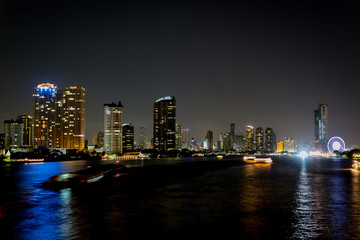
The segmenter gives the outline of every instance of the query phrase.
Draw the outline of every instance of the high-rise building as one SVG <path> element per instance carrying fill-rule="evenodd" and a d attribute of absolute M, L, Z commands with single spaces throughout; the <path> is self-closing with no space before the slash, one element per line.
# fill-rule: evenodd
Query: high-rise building
<path fill-rule="evenodd" d="M 224 150 L 224 134 L 222 133 L 220 133 L 218 138 L 217 147 L 218 151 L 220 151 Z"/>
<path fill-rule="evenodd" d="M 33 98 L 33 108 L 34 112 L 33 119 L 33 143 L 34 147 L 44 146 L 48 148 L 65 148 L 82 150 L 85 146 L 85 88 L 74 86 L 59 89 L 53 84 L 48 83 L 38 84 L 34 91 Z"/>
<path fill-rule="evenodd" d="M 262 127 L 257 127 L 255 131 L 255 147 L 256 151 L 258 151 L 263 152 L 264 150 L 264 131 Z"/>
<path fill-rule="evenodd" d="M 182 129 L 182 149 L 190 149 L 190 129 Z"/>
<path fill-rule="evenodd" d="M 253 151 L 255 150 L 254 143 L 254 127 L 250 125 L 248 125 L 247 127 L 246 125 L 245 132 L 245 151 Z"/>
<path fill-rule="evenodd" d="M 15 148 L 23 146 L 24 126 L 25 125 L 21 122 L 17 120 L 16 121 L 12 119 L 13 120 L 6 120 L 4 121 L 5 139 L 5 148 Z"/>
<path fill-rule="evenodd" d="M 60 106 L 61 110 L 59 115 L 62 114 L 61 118 L 60 127 L 60 147 L 70 149 L 77 149 L 81 150 L 85 148 L 85 88 L 75 86 L 71 86 L 64 89 L 59 89 L 58 93 L 61 93 L 60 100 L 61 104 Z"/>
<path fill-rule="evenodd" d="M 60 121 L 62 114 L 59 114 L 61 103 L 59 100 L 58 89 L 54 84 L 47 83 L 43 83 L 38 85 L 34 90 L 33 97 L 33 122 L 34 126 L 33 131 L 33 143 L 35 148 L 42 146 L 49 148 L 60 148 Z"/>
<path fill-rule="evenodd" d="M 175 132 L 176 128 L 175 123 L 176 125 L 176 100 L 174 96 L 167 96 L 159 99 L 154 103 L 154 118 L 153 125 L 154 131 L 153 129 L 154 139 L 154 149 L 157 150 L 168 150 L 166 151 L 176 150 L 175 146 L 176 140 L 176 136 Z"/>
<path fill-rule="evenodd" d="M 147 147 L 148 140 L 147 137 L 146 127 L 140 127 L 140 148 L 142 149 L 146 149 Z"/>
<path fill-rule="evenodd" d="M 123 124 L 123 151 L 133 151 L 134 149 L 134 127 L 130 124 L 132 123 L 127 123 Z"/>
<path fill-rule="evenodd" d="M 208 130 L 206 135 L 205 137 L 206 147 L 204 144 L 204 149 L 211 151 L 213 150 L 213 133 L 212 131 Z"/>
<path fill-rule="evenodd" d="M 230 134 L 234 140 L 234 138 L 236 133 L 235 128 L 235 123 L 231 123 L 230 126 Z"/>
<path fill-rule="evenodd" d="M 265 131 L 265 148 L 264 150 L 268 152 L 275 152 L 277 150 L 277 146 L 276 135 L 272 128 L 266 128 Z"/>
<path fill-rule="evenodd" d="M 288 153 L 293 153 L 297 151 L 296 142 L 294 139 L 290 138 L 285 138 L 285 140 L 283 142 L 283 151 L 290 152 Z"/>
<path fill-rule="evenodd" d="M 318 109 L 314 111 L 315 134 L 315 143 L 319 143 L 322 149 L 322 150 L 326 150 L 328 133 L 328 121 L 327 114 L 328 110 L 327 109 L 328 105 L 324 103 L 320 103 Z"/>
<path fill-rule="evenodd" d="M 93 136 L 93 144 L 97 146 L 99 148 L 103 148 L 104 144 L 104 132 L 100 130 L 98 133 Z"/>
<path fill-rule="evenodd" d="M 181 125 L 176 123 L 176 148 L 177 150 L 181 150 L 182 148 L 182 130 Z"/>
<path fill-rule="evenodd" d="M 119 100 L 118 104 L 114 103 L 108 104 L 104 104 L 104 151 L 111 154 L 115 153 L 116 154 L 122 154 L 123 150 L 122 146 L 123 141 L 122 136 L 123 106 Z"/>
<path fill-rule="evenodd" d="M 231 134 L 232 133 L 225 133 L 227 134 L 223 134 L 223 147 L 225 152 L 228 152 L 233 150 L 233 138 Z"/>
<path fill-rule="evenodd" d="M 23 133 L 23 142 L 22 146 L 27 147 L 32 147 L 33 144 L 32 139 L 33 128 L 32 125 L 33 124 L 33 120 L 31 115 L 20 115 L 16 118 L 18 122 L 22 122 L 24 126 Z"/>

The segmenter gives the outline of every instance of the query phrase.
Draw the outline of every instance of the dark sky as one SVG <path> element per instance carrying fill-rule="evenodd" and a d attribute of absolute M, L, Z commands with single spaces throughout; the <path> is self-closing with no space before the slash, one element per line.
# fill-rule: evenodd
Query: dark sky
<path fill-rule="evenodd" d="M 137 137 L 141 125 L 148 128 L 148 136 L 152 136 L 152 114 L 153 102 L 166 95 L 174 95 L 177 100 L 177 121 L 185 128 L 189 128 L 198 141 L 203 141 L 207 130 L 213 130 L 216 137 L 221 132 L 228 132 L 232 122 L 236 123 L 237 132 L 249 124 L 273 128 L 277 134 L 278 140 L 288 136 L 300 141 L 314 141 L 313 111 L 323 97 L 329 107 L 329 136 L 342 136 L 348 146 L 360 143 L 360 93 L 360 1 L 162 1 L 144 1 L 128 0 L 108 2 L 102 1 L 5 1 L 0 3 L 0 76 L 1 82 L 0 109 L 0 119 L 8 119 L 21 114 L 32 114 L 32 94 L 34 86 L 43 82 L 51 82 L 60 87 L 76 85 L 85 87 L 87 95 L 86 110 L 86 138 L 92 139 L 92 135 L 103 128 L 103 104 L 121 100 L 124 107 L 124 122 L 133 123 Z"/>

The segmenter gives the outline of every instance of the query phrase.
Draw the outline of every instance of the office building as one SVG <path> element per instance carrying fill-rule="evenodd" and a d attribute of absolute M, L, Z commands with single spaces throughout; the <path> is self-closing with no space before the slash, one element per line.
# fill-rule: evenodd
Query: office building
<path fill-rule="evenodd" d="M 134 149 L 134 127 L 130 124 L 132 123 L 126 123 L 124 124 L 123 125 L 123 152 L 129 151 L 133 151 Z"/>
<path fill-rule="evenodd" d="M 154 149 L 159 151 L 163 150 L 167 151 L 176 150 L 176 133 L 175 135 L 176 127 L 176 100 L 174 96 L 167 96 L 157 100 L 154 104 L 153 126 L 154 142 Z"/>
<path fill-rule="evenodd" d="M 217 150 L 220 151 L 224 150 L 224 134 L 222 133 L 220 133 L 218 138 L 217 145 Z"/>
<path fill-rule="evenodd" d="M 123 154 L 123 149 L 122 145 L 123 141 L 122 136 L 123 106 L 119 100 L 118 104 L 114 103 L 108 104 L 104 104 L 104 152 L 111 154 Z"/>
<path fill-rule="evenodd" d="M 327 114 L 328 116 L 328 111 L 327 109 L 328 105 L 324 103 L 320 103 L 318 109 L 314 110 L 314 114 L 315 132 L 315 143 L 317 150 L 323 150 L 323 151 L 327 149 L 328 127 L 328 121 Z"/>
<path fill-rule="evenodd" d="M 254 141 L 254 127 L 250 125 L 247 125 L 245 129 L 245 151 L 253 151 L 255 150 Z"/>
<path fill-rule="evenodd" d="M 297 150 L 296 141 L 294 139 L 290 138 L 285 138 L 285 140 L 283 142 L 283 150 L 284 152 L 293 153 L 297 152 Z"/>
<path fill-rule="evenodd" d="M 267 152 L 273 152 L 277 151 L 277 146 L 276 135 L 272 128 L 271 129 L 270 127 L 265 129 L 265 143 L 264 150 Z"/>
<path fill-rule="evenodd" d="M 140 148 L 143 149 L 147 149 L 148 140 L 147 136 L 146 127 L 140 127 Z"/>
<path fill-rule="evenodd" d="M 190 129 L 182 129 L 182 138 L 181 136 L 182 140 L 181 140 L 182 142 L 182 149 L 190 149 Z"/>
<path fill-rule="evenodd" d="M 83 150 L 85 146 L 85 89 L 81 87 L 73 86 L 62 89 L 58 89 L 54 84 L 44 83 L 39 85 L 34 89 L 33 100 L 33 144 L 35 148 L 41 146 L 49 148 L 62 148 Z"/>
<path fill-rule="evenodd" d="M 257 127 L 255 131 L 255 147 L 256 151 L 258 151 L 263 152 L 264 150 L 264 131 L 262 127 Z"/>
<path fill-rule="evenodd" d="M 12 120 L 14 119 L 10 120 L 6 120 L 4 121 L 5 141 L 5 148 L 18 148 L 22 146 L 23 146 L 24 126 L 25 125 L 21 122 L 17 120 Z"/>
<path fill-rule="evenodd" d="M 175 146 L 176 144 L 176 149 L 179 150 L 183 149 L 182 148 L 182 130 L 181 125 L 176 123 L 176 138 L 175 136 L 176 140 L 174 141 L 176 141 Z"/>
<path fill-rule="evenodd" d="M 33 124 L 33 120 L 31 115 L 20 115 L 17 117 L 17 121 L 23 123 L 23 128 L 24 126 L 23 133 L 23 141 L 22 146 L 25 147 L 32 147 L 33 143 L 32 142 L 33 138 L 32 133 L 33 133 L 33 129 L 32 124 Z"/>
<path fill-rule="evenodd" d="M 204 149 L 207 150 L 212 151 L 213 149 L 213 132 L 209 130 L 208 129 L 206 136 L 205 135 Z"/>
<path fill-rule="evenodd" d="M 93 144 L 98 148 L 103 148 L 104 144 L 104 132 L 100 130 L 98 133 L 93 136 Z"/>

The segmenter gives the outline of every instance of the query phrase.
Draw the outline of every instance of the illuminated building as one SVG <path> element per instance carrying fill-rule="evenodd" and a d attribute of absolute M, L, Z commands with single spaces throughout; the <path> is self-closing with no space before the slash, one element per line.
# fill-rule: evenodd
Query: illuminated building
<path fill-rule="evenodd" d="M 284 151 L 284 141 L 279 141 L 277 144 L 277 151 L 280 153 Z"/>
<path fill-rule="evenodd" d="M 176 123 L 176 148 L 177 150 L 181 150 L 182 148 L 182 132 L 181 125 Z"/>
<path fill-rule="evenodd" d="M 254 127 L 249 125 L 247 127 L 246 125 L 245 132 L 245 151 L 253 151 L 255 150 L 254 143 Z"/>
<path fill-rule="evenodd" d="M 223 147 L 225 152 L 228 152 L 233 150 L 233 139 L 231 135 L 231 133 L 226 133 L 228 134 L 223 134 Z"/>
<path fill-rule="evenodd" d="M 104 104 L 104 152 L 112 154 L 122 154 L 123 150 L 122 146 L 123 141 L 122 136 L 122 128 L 123 110 L 123 106 L 119 100 L 118 104 L 114 103 L 108 104 Z"/>
<path fill-rule="evenodd" d="M 264 151 L 264 131 L 262 127 L 258 127 L 257 129 L 256 127 L 255 134 L 255 147 L 256 151 L 262 151 L 260 152 Z"/>
<path fill-rule="evenodd" d="M 217 147 L 218 150 L 221 151 L 224 149 L 224 140 L 223 133 L 220 133 L 218 138 Z"/>
<path fill-rule="evenodd" d="M 32 142 L 33 138 L 32 137 L 33 130 L 32 123 L 33 125 L 33 120 L 31 115 L 19 115 L 17 119 L 19 122 L 23 123 L 24 128 L 23 131 L 23 141 L 22 146 L 25 147 L 32 147 Z"/>
<path fill-rule="evenodd" d="M 231 123 L 230 126 L 230 134 L 233 139 L 234 140 L 236 132 L 235 129 L 235 123 Z"/>
<path fill-rule="evenodd" d="M 104 132 L 100 130 L 98 133 L 93 136 L 93 144 L 97 146 L 99 148 L 103 148 L 104 144 Z"/>
<path fill-rule="evenodd" d="M 60 124 L 60 142 L 59 147 L 62 148 L 73 149 L 77 149 L 81 150 L 85 148 L 85 88 L 75 86 L 71 86 L 64 89 L 59 89 L 58 93 L 62 94 L 59 107 L 60 108 L 59 115 L 62 114 Z"/>
<path fill-rule="evenodd" d="M 15 122 L 12 118 L 12 120 L 6 120 L 4 121 L 5 139 L 5 148 L 17 148 L 22 146 L 23 145 L 24 125 L 22 122 L 16 120 Z"/>
<path fill-rule="evenodd" d="M 144 127 L 140 127 L 140 148 L 142 149 L 146 149 L 147 147 L 148 140 L 147 137 L 146 128 Z"/>
<path fill-rule="evenodd" d="M 167 151 L 176 150 L 175 146 L 176 140 L 175 132 L 176 128 L 175 123 L 176 125 L 176 100 L 174 96 L 167 96 L 157 100 L 154 104 L 153 126 L 154 142 L 154 150 L 165 150 Z"/>
<path fill-rule="evenodd" d="M 182 129 L 182 149 L 190 149 L 190 129 Z"/>
<path fill-rule="evenodd" d="M 61 104 L 59 100 L 58 91 L 57 86 L 49 83 L 44 83 L 39 85 L 34 89 L 33 98 L 33 125 L 34 123 L 33 132 L 33 143 L 35 148 L 42 146 L 49 148 L 60 148 L 60 127 L 59 129 L 60 124 L 61 114 L 58 113 L 60 109 Z"/>
<path fill-rule="evenodd" d="M 265 131 L 265 151 L 270 152 L 275 152 L 277 149 L 276 139 L 276 135 L 272 128 L 266 128 Z"/>
<path fill-rule="evenodd" d="M 73 86 L 63 89 L 59 89 L 53 84 L 48 83 L 38 84 L 34 91 L 33 98 L 33 144 L 35 148 L 41 146 L 52 148 L 84 149 L 85 145 L 85 88 Z"/>
<path fill-rule="evenodd" d="M 327 114 L 328 110 L 327 109 L 327 104 L 321 103 L 318 108 L 317 110 L 314 110 L 314 114 L 315 132 L 315 143 L 319 144 L 321 148 L 321 150 L 326 150 L 327 146 L 328 123 Z"/>
<path fill-rule="evenodd" d="M 123 151 L 133 151 L 134 149 L 134 128 L 130 123 L 126 123 L 122 125 L 123 127 Z"/>
<path fill-rule="evenodd" d="M 285 140 L 283 142 L 283 151 L 291 153 L 297 152 L 296 141 L 294 139 L 290 138 L 285 138 Z"/>
<path fill-rule="evenodd" d="M 205 138 L 206 145 L 204 145 L 204 149 L 212 151 L 213 149 L 213 133 L 212 131 L 208 130 L 206 135 Z"/>

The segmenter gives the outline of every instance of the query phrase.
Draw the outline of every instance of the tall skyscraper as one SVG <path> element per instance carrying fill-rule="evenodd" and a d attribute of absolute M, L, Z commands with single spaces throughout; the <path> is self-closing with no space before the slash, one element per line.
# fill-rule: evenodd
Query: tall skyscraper
<path fill-rule="evenodd" d="M 255 147 L 256 151 L 260 151 L 263 152 L 264 150 L 264 131 L 262 127 L 257 127 L 255 131 Z"/>
<path fill-rule="evenodd" d="M 115 153 L 116 154 L 122 154 L 123 150 L 122 146 L 123 141 L 122 136 L 123 106 L 119 100 L 118 104 L 114 103 L 108 104 L 104 104 L 104 151 L 111 154 Z"/>
<path fill-rule="evenodd" d="M 134 127 L 130 124 L 132 123 L 127 123 L 123 124 L 123 151 L 133 151 L 134 149 Z"/>
<path fill-rule="evenodd" d="M 38 85 L 34 90 L 33 99 L 33 112 L 34 110 L 33 118 L 34 122 L 33 135 L 33 142 L 35 148 L 41 146 L 49 148 L 58 148 L 60 143 L 59 129 L 61 116 L 58 112 L 59 112 L 61 103 L 59 102 L 59 98 L 57 94 L 58 90 L 54 84 L 47 83 L 43 83 Z"/>
<path fill-rule="evenodd" d="M 213 150 L 213 133 L 212 131 L 208 130 L 206 135 L 205 137 L 206 147 L 204 144 L 204 149 L 211 151 Z"/>
<path fill-rule="evenodd" d="M 93 136 L 93 144 L 97 146 L 99 148 L 103 148 L 104 144 L 104 132 L 100 130 L 98 133 Z"/>
<path fill-rule="evenodd" d="M 23 146 L 24 126 L 25 125 L 21 122 L 17 120 L 16 121 L 12 119 L 13 120 L 6 120 L 4 121 L 5 141 L 5 148 L 17 148 Z"/>
<path fill-rule="evenodd" d="M 190 149 L 190 129 L 182 129 L 182 149 Z"/>
<path fill-rule="evenodd" d="M 167 96 L 159 99 L 154 103 L 154 114 L 153 119 L 154 119 L 153 123 L 154 145 L 154 150 L 166 150 L 168 151 L 175 150 L 176 136 L 175 132 L 176 128 L 176 100 L 174 96 Z"/>
<path fill-rule="evenodd" d="M 23 133 L 23 142 L 22 146 L 27 147 L 32 147 L 33 143 L 32 138 L 33 129 L 32 125 L 33 123 L 33 119 L 31 115 L 19 115 L 17 119 L 17 121 L 22 122 L 24 126 Z"/>
<path fill-rule="evenodd" d="M 245 151 L 253 151 L 255 150 L 254 143 L 254 127 L 250 125 L 248 125 L 247 127 L 246 125 L 245 132 Z"/>
<path fill-rule="evenodd" d="M 181 150 L 182 148 L 182 130 L 181 125 L 176 123 L 176 148 L 177 150 Z"/>
<path fill-rule="evenodd" d="M 265 151 L 270 152 L 275 152 L 277 147 L 276 135 L 272 128 L 266 128 L 265 131 Z"/>
<path fill-rule="evenodd" d="M 217 145 L 217 149 L 220 151 L 224 150 L 224 134 L 222 133 L 220 133 L 218 139 Z"/>
<path fill-rule="evenodd" d="M 75 86 L 71 86 L 64 89 L 59 89 L 58 93 L 61 93 L 60 100 L 61 115 L 60 144 L 61 148 L 73 149 L 77 149 L 81 150 L 85 148 L 85 88 Z"/>
<path fill-rule="evenodd" d="M 65 148 L 82 150 L 85 146 L 85 89 L 81 87 L 71 86 L 64 89 L 59 89 L 53 84 L 48 83 L 38 84 L 34 91 L 33 98 L 33 141 L 34 147 L 44 146 L 48 148 Z"/>
<path fill-rule="evenodd" d="M 140 127 L 140 147 L 141 149 L 145 149 L 147 148 L 147 144 L 148 142 L 146 128 L 144 127 Z"/>
<path fill-rule="evenodd" d="M 326 150 L 328 133 L 328 121 L 327 114 L 328 110 L 327 109 L 328 105 L 324 103 L 320 103 L 318 109 L 314 111 L 315 134 L 315 143 L 320 145 L 322 149 L 322 150 Z"/>

